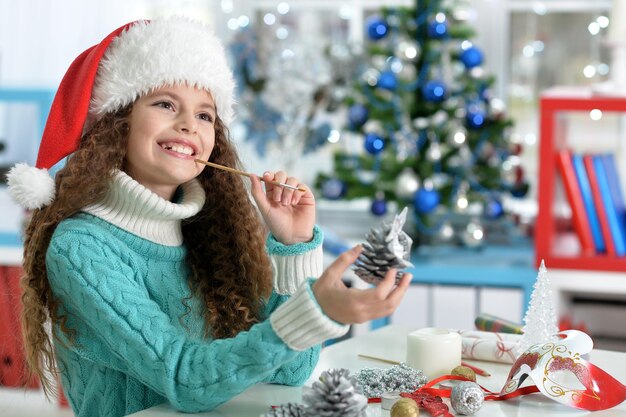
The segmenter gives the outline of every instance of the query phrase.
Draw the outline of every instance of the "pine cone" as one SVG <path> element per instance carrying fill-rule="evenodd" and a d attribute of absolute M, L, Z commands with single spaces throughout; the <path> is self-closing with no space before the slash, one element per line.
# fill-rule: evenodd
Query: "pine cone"
<path fill-rule="evenodd" d="M 324 417 L 366 417 L 367 398 L 361 394 L 357 387 L 356 379 L 350 375 L 348 369 L 331 369 L 323 372 L 318 381 L 314 382 L 311 390 L 303 394 L 303 399 L 307 416 Z"/>
<path fill-rule="evenodd" d="M 384 221 L 379 228 L 373 228 L 366 236 L 366 242 L 363 243 L 363 249 L 355 264 L 354 273 L 363 280 L 371 284 L 376 285 L 383 279 L 387 271 L 391 268 L 397 268 L 396 283 L 398 283 L 404 274 L 401 270 L 413 265 L 409 262 L 412 240 L 402 229 L 406 219 L 407 208 L 405 207 L 401 213 L 395 216 L 392 221 Z"/>
<path fill-rule="evenodd" d="M 295 403 L 287 403 L 279 406 L 280 407 L 273 408 L 268 412 L 261 417 L 306 417 L 303 405 Z"/>

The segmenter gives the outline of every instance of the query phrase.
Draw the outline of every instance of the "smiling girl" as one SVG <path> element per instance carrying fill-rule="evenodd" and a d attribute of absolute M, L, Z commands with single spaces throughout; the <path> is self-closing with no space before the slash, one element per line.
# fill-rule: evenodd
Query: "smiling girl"
<path fill-rule="evenodd" d="M 126 159 L 123 168 L 128 175 L 166 200 L 170 200 L 178 186 L 199 175 L 203 167 L 191 162 L 196 158 L 208 160 L 215 144 L 214 122 L 216 118 L 216 112 L 211 95 L 206 91 L 183 85 L 175 87 L 162 87 L 138 99 L 135 103 L 129 120 L 130 128 Z"/>
<path fill-rule="evenodd" d="M 252 176 L 251 193 L 257 207 L 253 206 L 241 177 L 193 162 L 197 158 L 236 168 L 241 166 L 226 129 L 232 118 L 233 81 L 221 44 L 205 26 L 179 17 L 161 20 L 133 22 L 118 29 L 74 60 L 60 85 L 47 122 L 35 168 L 20 164 L 9 173 L 10 193 L 25 207 L 34 211 L 25 234 L 22 320 L 28 361 L 49 394 L 53 389 L 54 376 L 59 372 L 64 392 L 77 416 L 122 416 L 165 402 L 182 411 L 193 412 L 215 408 L 252 385 L 263 382 L 297 385 L 305 382 L 316 365 L 322 341 L 345 334 L 350 324 L 388 315 L 397 307 L 412 277 L 407 273 L 397 287 L 393 269 L 378 287 L 365 290 L 348 289 L 340 280 L 346 268 L 358 257 L 359 247 L 343 254 L 324 272 L 321 267 L 321 233 L 315 224 L 315 198 L 309 189 L 282 171 L 264 173 L 264 180 L 294 185 L 305 192 L 261 183 L 258 177 Z M 70 155 L 53 182 L 44 171 Z M 52 324 L 51 337 L 46 326 Z"/>

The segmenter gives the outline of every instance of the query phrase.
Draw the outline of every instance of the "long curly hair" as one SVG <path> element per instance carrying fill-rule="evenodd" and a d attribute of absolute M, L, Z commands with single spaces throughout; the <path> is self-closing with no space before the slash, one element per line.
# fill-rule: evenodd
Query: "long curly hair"
<path fill-rule="evenodd" d="M 264 249 L 265 230 L 241 178 L 222 171 L 205 169 L 198 178 L 206 193 L 207 199 L 203 209 L 195 216 L 182 222 L 182 230 L 188 254 L 186 260 L 190 270 L 189 286 L 204 306 L 204 328 L 206 337 L 219 338 L 232 337 L 262 320 L 264 300 L 271 292 L 271 266 Z M 104 115 L 81 139 L 79 149 L 68 158 L 65 166 L 56 174 L 56 196 L 50 205 L 33 211 L 25 233 L 22 287 L 22 312 L 21 317 L 26 357 L 31 373 L 38 376 L 45 392 L 50 397 L 56 393 L 55 381 L 57 370 L 54 355 L 53 338 L 48 330 L 48 323 L 57 324 L 72 340 L 73 330 L 66 327 L 66 318 L 59 313 L 59 306 L 54 297 L 48 280 L 45 259 L 50 240 L 58 224 L 87 206 L 101 201 L 106 194 L 115 171 L 124 167 L 129 128 L 129 120 L 133 104 L 117 112 Z M 223 123 L 217 118 L 215 124 L 215 144 L 210 161 L 228 166 L 241 168 L 241 164 Z"/>

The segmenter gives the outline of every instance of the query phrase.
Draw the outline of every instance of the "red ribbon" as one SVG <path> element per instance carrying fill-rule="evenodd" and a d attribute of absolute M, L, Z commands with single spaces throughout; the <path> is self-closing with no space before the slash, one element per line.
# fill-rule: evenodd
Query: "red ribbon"
<path fill-rule="evenodd" d="M 442 416 L 450 416 L 447 405 L 443 403 L 442 398 L 451 398 L 451 388 L 434 388 L 438 383 L 449 380 L 470 381 L 466 378 L 461 376 L 448 375 L 444 375 L 432 380 L 415 391 L 411 393 L 404 392 L 400 394 L 402 397 L 414 399 L 418 404 L 422 408 L 429 412 L 433 417 Z M 538 392 L 538 388 L 534 385 L 520 388 L 510 393 L 502 395 L 491 391 L 479 385 L 485 394 L 485 400 L 502 401 L 519 396 L 528 394 Z M 381 403 L 381 397 L 373 397 L 368 399 L 368 403 Z"/>

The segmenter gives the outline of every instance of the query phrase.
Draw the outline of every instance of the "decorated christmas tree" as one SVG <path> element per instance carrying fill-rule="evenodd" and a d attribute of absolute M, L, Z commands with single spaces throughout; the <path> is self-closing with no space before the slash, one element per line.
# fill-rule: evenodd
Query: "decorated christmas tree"
<path fill-rule="evenodd" d="M 417 0 L 413 8 L 384 8 L 366 21 L 366 40 L 362 72 L 354 81 L 344 102 L 347 108 L 347 119 L 334 160 L 333 172 L 318 175 L 316 185 L 326 199 L 349 199 L 364 197 L 371 199 L 371 212 L 377 215 L 386 214 L 388 202 L 394 201 L 400 206 L 412 206 L 415 234 L 421 240 L 429 236 L 459 236 L 464 244 L 473 245 L 482 241 L 483 222 L 501 218 L 504 213 L 503 196 L 507 194 L 522 198 L 529 189 L 519 160 L 521 146 L 510 142 L 511 119 L 507 118 L 504 102 L 493 96 L 491 87 L 496 80 L 483 69 L 484 56 L 480 48 L 472 43 L 473 29 L 466 19 L 468 4 L 459 1 Z M 453 218 L 465 216 L 462 233 L 452 228 Z"/>

